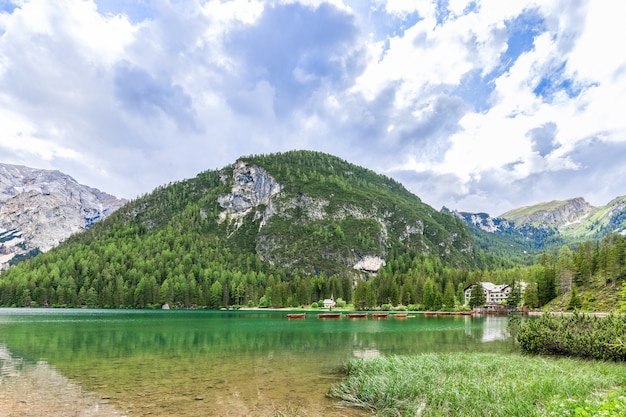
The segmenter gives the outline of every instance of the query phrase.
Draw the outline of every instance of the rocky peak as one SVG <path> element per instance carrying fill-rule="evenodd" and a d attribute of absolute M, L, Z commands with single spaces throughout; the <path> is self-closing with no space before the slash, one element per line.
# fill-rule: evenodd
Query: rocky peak
<path fill-rule="evenodd" d="M 35 169 L 22 166 L 0 164 L 0 269 L 4 269 L 16 257 L 25 256 L 30 253 L 45 252 L 57 245 L 72 234 L 88 228 L 97 221 L 109 215 L 123 205 L 125 201 L 95 189 L 79 184 L 71 177 L 58 171 Z"/>
<path fill-rule="evenodd" d="M 513 221 L 518 228 L 527 225 L 533 225 L 548 228 L 552 227 L 559 228 L 567 226 L 574 223 L 579 222 L 592 212 L 593 208 L 583 197 L 578 197 L 563 201 L 554 201 L 537 205 L 513 210 L 503 214 L 500 217 Z"/>
<path fill-rule="evenodd" d="M 237 161 L 233 169 L 232 176 L 232 186 L 231 193 L 218 198 L 218 203 L 227 210 L 223 214 L 223 220 L 227 214 L 236 219 L 243 217 L 253 209 L 262 205 L 268 206 L 269 210 L 268 213 L 271 213 L 271 199 L 282 190 L 283 186 L 279 183 L 263 168 L 255 165 L 249 166 L 244 161 Z"/>
<path fill-rule="evenodd" d="M 449 214 L 462 220 L 466 223 L 477 227 L 485 232 L 492 233 L 507 231 L 513 228 L 514 224 L 503 218 L 495 218 L 486 213 L 477 213 L 461 212 L 457 210 L 451 210 L 445 207 L 443 207 L 441 211 Z"/>

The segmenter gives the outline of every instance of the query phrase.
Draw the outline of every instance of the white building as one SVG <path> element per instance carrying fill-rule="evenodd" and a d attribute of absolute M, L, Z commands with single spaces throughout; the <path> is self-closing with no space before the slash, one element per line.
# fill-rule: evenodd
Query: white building
<path fill-rule="evenodd" d="M 512 288 L 510 284 L 505 284 L 497 285 L 490 282 L 481 282 L 478 284 L 482 285 L 485 296 L 485 304 L 503 304 L 507 300 Z M 473 283 L 464 289 L 465 297 L 465 303 L 467 304 L 471 296 L 471 292 L 474 285 Z M 521 281 L 517 284 L 520 286 L 521 293 L 523 296 L 527 283 Z"/>

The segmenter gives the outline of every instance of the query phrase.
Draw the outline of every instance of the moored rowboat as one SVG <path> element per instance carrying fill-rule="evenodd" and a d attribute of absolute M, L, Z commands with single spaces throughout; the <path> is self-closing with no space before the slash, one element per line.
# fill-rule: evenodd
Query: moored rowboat
<path fill-rule="evenodd" d="M 348 318 L 367 318 L 367 313 L 347 313 L 346 316 Z"/>
<path fill-rule="evenodd" d="M 292 319 L 302 319 L 306 317 L 306 314 L 304 313 L 289 313 L 288 315 L 287 313 L 287 318 Z"/>
<path fill-rule="evenodd" d="M 342 314 L 340 313 L 320 313 L 319 315 L 318 313 L 318 318 L 323 318 L 321 319 L 328 318 L 341 318 Z"/>

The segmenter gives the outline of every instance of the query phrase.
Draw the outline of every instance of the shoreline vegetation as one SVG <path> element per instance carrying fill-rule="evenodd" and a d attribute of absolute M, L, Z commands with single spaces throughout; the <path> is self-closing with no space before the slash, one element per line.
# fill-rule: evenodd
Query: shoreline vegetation
<path fill-rule="evenodd" d="M 472 416 L 597 416 L 615 417 L 626 415 L 626 343 L 626 315 L 611 314 L 605 317 L 575 313 L 571 314 L 544 314 L 535 319 L 524 320 L 517 316 L 509 318 L 509 330 L 525 354 L 494 354 L 474 353 L 428 354 L 406 357 L 397 356 L 376 358 L 371 360 L 353 359 L 346 366 L 346 381 L 333 385 L 328 395 L 348 405 L 368 410 L 378 417 L 405 416 L 436 417 L 453 415 Z"/>
<path fill-rule="evenodd" d="M 346 381 L 333 385 L 328 396 L 349 405 L 367 410 L 377 417 L 406 416 L 434 417 L 451 416 L 477 417 L 490 416 L 623 416 L 626 409 L 626 369 L 623 365 L 611 362 L 523 355 L 472 353 L 432 353 L 415 356 L 405 357 L 398 356 L 351 360 L 346 367 Z"/>

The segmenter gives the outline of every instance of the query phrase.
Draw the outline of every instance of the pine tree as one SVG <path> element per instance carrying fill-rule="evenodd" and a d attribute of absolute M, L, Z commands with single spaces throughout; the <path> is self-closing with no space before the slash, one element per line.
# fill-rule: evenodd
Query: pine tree
<path fill-rule="evenodd" d="M 431 310 L 435 309 L 435 290 L 433 281 L 428 277 L 424 284 L 423 293 L 423 302 L 425 310 Z"/>
<path fill-rule="evenodd" d="M 470 309 L 475 307 L 484 305 L 486 303 L 486 299 L 483 287 L 481 283 L 477 283 L 472 286 L 469 302 Z"/>
<path fill-rule="evenodd" d="M 535 308 L 539 307 L 539 304 L 537 288 L 537 284 L 531 281 L 527 286 L 524 292 L 524 305 L 531 308 Z"/>
<path fill-rule="evenodd" d="M 515 281 L 513 281 L 511 285 L 511 290 L 508 296 L 507 301 L 507 305 L 512 308 L 517 308 L 519 305 L 521 301 L 521 288 L 519 284 Z"/>
<path fill-rule="evenodd" d="M 443 306 L 449 309 L 453 309 L 455 306 L 455 295 L 454 286 L 453 284 L 449 279 L 446 283 L 443 296 Z"/>

